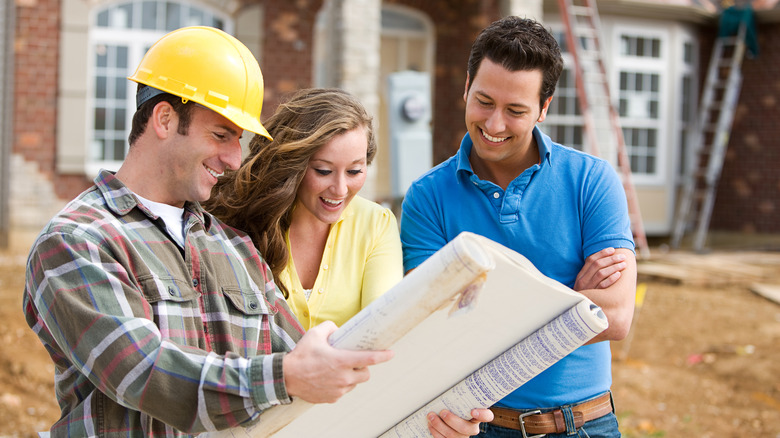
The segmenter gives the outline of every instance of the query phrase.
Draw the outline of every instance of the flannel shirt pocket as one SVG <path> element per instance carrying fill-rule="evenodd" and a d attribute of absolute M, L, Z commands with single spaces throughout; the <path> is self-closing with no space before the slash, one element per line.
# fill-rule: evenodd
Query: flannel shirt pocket
<path fill-rule="evenodd" d="M 186 302 L 193 301 L 198 297 L 199 293 L 191 287 L 189 281 L 172 277 L 159 277 L 150 275 L 138 278 L 145 299 L 150 303 L 156 303 L 161 301 Z"/>
<path fill-rule="evenodd" d="M 277 313 L 270 305 L 262 292 L 253 290 L 245 291 L 238 287 L 222 286 L 222 292 L 238 311 L 246 315 L 263 315 Z"/>

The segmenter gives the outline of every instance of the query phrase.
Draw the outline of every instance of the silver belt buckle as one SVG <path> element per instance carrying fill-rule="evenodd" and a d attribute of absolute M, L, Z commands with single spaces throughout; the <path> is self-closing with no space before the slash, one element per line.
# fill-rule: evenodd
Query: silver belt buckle
<path fill-rule="evenodd" d="M 518 418 L 520 424 L 520 428 L 523 438 L 541 438 L 547 435 L 543 434 L 531 435 L 532 436 L 527 435 L 523 418 L 529 416 L 534 415 L 541 414 L 541 410 L 535 410 L 520 414 Z"/>

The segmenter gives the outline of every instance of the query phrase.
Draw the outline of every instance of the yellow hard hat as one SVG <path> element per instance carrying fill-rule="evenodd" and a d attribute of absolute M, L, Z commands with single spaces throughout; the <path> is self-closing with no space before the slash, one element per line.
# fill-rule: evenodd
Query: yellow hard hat
<path fill-rule="evenodd" d="M 243 129 L 271 138 L 259 120 L 262 108 L 264 89 L 262 73 L 256 59 L 245 45 L 232 36 L 216 28 L 201 26 L 192 26 L 178 29 L 166 34 L 149 49 L 133 75 L 128 79 L 182 98 L 185 102 L 190 100 L 217 112 Z M 153 96 L 155 90 L 150 90 L 147 99 Z M 139 107 L 143 98 L 138 96 Z"/>

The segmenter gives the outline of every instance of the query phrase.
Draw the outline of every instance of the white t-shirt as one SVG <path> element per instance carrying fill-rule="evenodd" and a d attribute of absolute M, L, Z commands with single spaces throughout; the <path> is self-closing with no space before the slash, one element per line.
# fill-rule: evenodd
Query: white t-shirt
<path fill-rule="evenodd" d="M 162 218 L 169 234 L 180 247 L 184 248 L 184 236 L 183 219 L 184 209 L 170 205 L 149 200 L 135 193 L 136 196 L 142 203 L 145 206 L 156 215 Z"/>

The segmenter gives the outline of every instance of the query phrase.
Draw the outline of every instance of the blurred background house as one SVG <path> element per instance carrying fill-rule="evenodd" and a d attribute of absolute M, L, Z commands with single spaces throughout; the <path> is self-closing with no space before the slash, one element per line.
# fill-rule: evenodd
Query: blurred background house
<path fill-rule="evenodd" d="M 410 179 L 453 154 L 465 132 L 463 92 L 469 48 L 478 31 L 494 20 L 509 14 L 532 17 L 542 21 L 564 42 L 564 29 L 556 0 L 163 0 L 0 0 L 0 247 L 17 237 L 35 235 L 58 209 L 90 185 L 99 168 L 118 169 L 126 152 L 126 141 L 134 106 L 135 84 L 126 79 L 151 44 L 168 31 L 191 24 L 220 27 L 243 41 L 259 59 L 266 85 L 263 117 L 269 116 L 285 94 L 302 87 L 327 86 L 343 88 L 357 95 L 375 116 L 380 148 L 363 195 L 396 207 Z M 734 3 L 711 0 L 598 0 L 603 47 L 613 99 L 619 103 L 620 118 L 647 237 L 662 241 L 671 234 L 684 164 L 690 161 L 700 92 L 722 11 Z M 742 64 L 743 82 L 711 221 L 711 230 L 755 234 L 780 234 L 780 41 L 780 7 L 777 0 L 754 0 L 737 6 L 753 6 L 759 56 L 746 58 Z M 582 115 L 577 106 L 571 55 L 565 52 L 567 66 L 543 129 L 557 141 L 576 148 L 584 148 Z"/>

